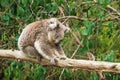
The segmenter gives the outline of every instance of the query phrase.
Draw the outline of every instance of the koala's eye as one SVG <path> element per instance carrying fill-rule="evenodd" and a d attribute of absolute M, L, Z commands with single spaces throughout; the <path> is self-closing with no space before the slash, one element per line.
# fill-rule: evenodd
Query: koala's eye
<path fill-rule="evenodd" d="M 54 24 L 54 22 L 50 22 L 50 24 Z"/>
<path fill-rule="evenodd" d="M 57 30 L 57 32 L 60 28 L 59 24 L 58 23 L 54 29 L 55 30 Z"/>

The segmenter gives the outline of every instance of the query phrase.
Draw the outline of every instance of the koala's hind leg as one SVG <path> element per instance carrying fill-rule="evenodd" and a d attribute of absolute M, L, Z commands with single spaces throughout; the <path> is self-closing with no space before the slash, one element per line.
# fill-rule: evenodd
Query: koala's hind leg
<path fill-rule="evenodd" d="M 56 59 L 56 54 L 55 56 L 52 48 L 52 47 L 47 44 L 37 41 L 36 41 L 34 45 L 35 45 L 35 47 L 40 55 L 44 58 L 48 60 L 53 64 L 56 64 L 55 57 Z"/>
<path fill-rule="evenodd" d="M 36 59 L 41 60 L 42 56 L 38 54 L 38 51 L 32 46 L 28 46 L 24 48 L 23 51 L 26 55 L 27 53 L 27 56 L 33 58 L 38 58 Z"/>
<path fill-rule="evenodd" d="M 60 44 L 56 44 L 55 46 L 55 50 L 54 48 L 56 54 L 57 54 L 60 59 L 66 59 L 67 58 L 65 54 L 64 55 L 64 51 Z"/>

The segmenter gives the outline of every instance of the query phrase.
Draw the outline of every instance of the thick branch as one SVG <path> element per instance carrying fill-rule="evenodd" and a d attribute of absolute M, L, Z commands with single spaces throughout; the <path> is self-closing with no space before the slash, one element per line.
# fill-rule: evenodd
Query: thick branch
<path fill-rule="evenodd" d="M 0 50 L 0 57 L 3 58 L 17 59 L 27 61 L 29 61 L 43 65 L 51 66 L 55 66 L 65 68 L 71 68 L 85 70 L 92 70 L 96 71 L 109 72 L 120 73 L 120 63 L 105 62 L 100 61 L 96 61 L 82 60 L 71 59 L 61 60 L 56 59 L 57 64 L 55 65 L 52 64 L 48 61 L 44 59 L 43 59 L 39 62 L 38 60 L 29 58 L 20 52 L 21 51 L 16 50 L 12 51 L 13 50 Z"/>

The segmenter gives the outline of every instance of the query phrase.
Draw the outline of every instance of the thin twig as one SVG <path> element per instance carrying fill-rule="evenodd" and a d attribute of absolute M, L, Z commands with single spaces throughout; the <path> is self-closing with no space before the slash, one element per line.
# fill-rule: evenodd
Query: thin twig
<path fill-rule="evenodd" d="M 76 35 L 70 30 L 71 33 L 75 39 L 78 44 L 82 47 L 84 46 L 82 44 Z"/>
<path fill-rule="evenodd" d="M 113 11 L 118 14 L 119 17 L 120 15 L 120 13 L 114 8 L 109 5 L 107 5 L 107 8 L 111 9 Z"/>
<path fill-rule="evenodd" d="M 63 17 L 63 18 L 66 17 L 63 23 L 67 25 L 68 26 L 67 20 L 68 21 L 70 18 L 74 17 L 75 18 L 80 18 L 76 16 L 65 16 L 63 11 L 62 7 L 59 7 L 59 10 L 61 14 Z M 82 48 L 83 46 L 80 41 L 74 33 L 70 30 L 70 34 L 71 33 L 78 44 L 81 45 Z"/>
<path fill-rule="evenodd" d="M 68 18 L 71 19 L 76 19 L 82 21 L 84 21 L 88 19 L 78 17 L 76 16 L 65 16 L 63 17 L 57 18 L 60 20 Z"/>
<path fill-rule="evenodd" d="M 72 59 L 74 56 L 77 52 L 80 47 L 80 46 L 79 44 L 76 50 L 75 50 L 71 57 Z M 64 67 L 59 77 L 59 80 L 61 80 L 61 78 L 65 70 L 65 69 Z"/>
<path fill-rule="evenodd" d="M 97 19 L 90 19 L 82 18 L 75 16 L 66 16 L 58 18 L 60 20 L 69 18 L 67 19 L 69 20 L 70 19 L 74 19 L 82 21 L 89 20 L 90 21 L 94 21 Z M 112 21 L 120 19 L 120 16 L 112 18 L 109 18 L 104 20 L 96 20 L 98 21 L 104 22 L 108 21 Z"/>
<path fill-rule="evenodd" d="M 34 2 L 34 0 L 32 0 L 31 4 L 30 5 L 30 9 L 33 15 L 35 15 L 34 11 L 32 10 L 32 6 Z"/>
<path fill-rule="evenodd" d="M 77 52 L 80 47 L 80 46 L 79 44 L 76 50 L 75 50 L 71 57 L 72 59 L 74 56 Z"/>
<path fill-rule="evenodd" d="M 119 15 L 117 16 L 120 16 L 120 12 L 119 12 L 114 8 L 109 5 L 107 5 L 107 8 L 111 9 L 113 11 Z M 95 3 L 98 3 L 96 2 L 98 1 L 94 0 Z"/>

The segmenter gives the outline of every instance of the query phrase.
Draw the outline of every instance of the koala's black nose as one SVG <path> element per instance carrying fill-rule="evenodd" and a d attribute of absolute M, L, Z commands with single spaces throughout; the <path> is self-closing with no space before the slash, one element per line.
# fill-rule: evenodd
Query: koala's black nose
<path fill-rule="evenodd" d="M 54 24 L 55 23 L 51 21 L 50 24 Z"/>
<path fill-rule="evenodd" d="M 58 23 L 57 25 L 58 29 L 60 26 Z"/>

